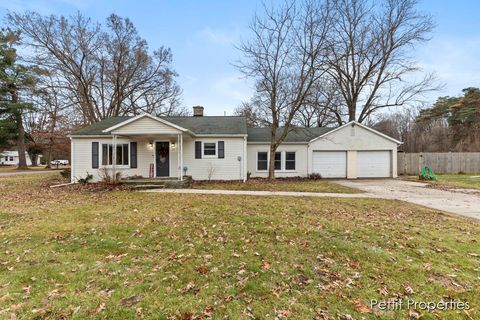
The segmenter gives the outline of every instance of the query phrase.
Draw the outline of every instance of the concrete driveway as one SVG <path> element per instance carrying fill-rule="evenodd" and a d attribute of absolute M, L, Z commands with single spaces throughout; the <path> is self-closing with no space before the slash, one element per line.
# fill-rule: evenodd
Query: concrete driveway
<path fill-rule="evenodd" d="M 429 184 L 424 183 L 389 179 L 373 179 L 369 180 L 352 180 L 334 181 L 342 185 L 359 189 L 379 198 L 390 199 L 395 199 L 409 202 L 431 208 L 447 212 L 474 218 L 480 219 L 480 191 L 464 190 L 459 189 L 451 190 L 441 190 L 425 187 Z"/>

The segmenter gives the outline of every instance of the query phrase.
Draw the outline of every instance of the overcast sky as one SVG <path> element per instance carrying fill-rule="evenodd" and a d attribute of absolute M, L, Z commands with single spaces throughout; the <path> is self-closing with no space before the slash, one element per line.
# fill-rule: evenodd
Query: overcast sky
<path fill-rule="evenodd" d="M 190 106 L 199 104 L 204 106 L 206 115 L 229 115 L 240 102 L 249 98 L 253 91 L 251 84 L 242 77 L 232 64 L 240 58 L 239 53 L 234 47 L 241 39 L 249 37 L 248 24 L 256 10 L 260 8 L 261 1 L 251 0 L 162 0 L 141 1 L 115 0 L 58 0 L 54 1 L 12 0 L 0 0 L 0 15 L 4 16 L 8 10 L 18 11 L 33 10 L 43 14 L 52 14 L 70 15 L 78 10 L 98 21 L 103 23 L 109 14 L 114 13 L 132 19 L 141 36 L 147 40 L 152 50 L 162 45 L 169 47 L 173 50 L 173 67 L 179 73 L 178 81 L 183 90 L 183 105 Z M 480 86 L 480 20 L 478 16 L 480 9 L 480 1 L 472 0 L 425 0 L 421 2 L 420 9 L 432 15 L 437 25 L 430 42 L 414 51 L 414 55 L 426 71 L 435 72 L 441 82 L 445 84 L 443 91 L 432 96 L 431 101 L 438 95 L 459 95 L 463 87 Z"/>

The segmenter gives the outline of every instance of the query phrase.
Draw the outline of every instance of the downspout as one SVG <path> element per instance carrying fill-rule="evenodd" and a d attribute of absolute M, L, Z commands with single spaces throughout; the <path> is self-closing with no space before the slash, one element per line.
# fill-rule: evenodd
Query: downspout
<path fill-rule="evenodd" d="M 113 138 L 112 151 L 112 181 L 115 182 L 116 182 L 116 154 L 117 136 L 115 135 L 113 135 L 112 140 Z"/>
<path fill-rule="evenodd" d="M 74 183 L 75 177 L 75 153 L 74 142 L 71 136 L 70 135 L 71 147 L 71 173 L 70 171 L 71 179 L 71 183 Z M 50 161 L 50 159 L 46 159 L 49 161 Z M 50 164 L 49 162 L 48 164 Z"/>
<path fill-rule="evenodd" d="M 243 182 L 246 182 L 247 180 L 247 136 L 244 136 L 244 144 L 243 161 Z"/>

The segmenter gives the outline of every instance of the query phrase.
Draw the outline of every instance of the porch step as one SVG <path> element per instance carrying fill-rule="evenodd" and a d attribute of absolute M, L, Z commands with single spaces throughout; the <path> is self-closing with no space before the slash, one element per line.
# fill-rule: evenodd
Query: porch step
<path fill-rule="evenodd" d="M 161 178 L 163 177 L 153 178 L 141 178 L 125 179 L 121 181 L 123 184 L 128 185 L 135 189 L 144 189 L 167 188 L 184 188 L 189 186 L 192 180 L 190 176 L 184 176 L 182 181 L 177 178 L 167 177 Z"/>
<path fill-rule="evenodd" d="M 148 184 L 144 185 L 133 185 L 132 188 L 136 190 L 142 190 L 159 189 L 164 189 L 165 187 L 165 185 L 157 185 Z"/>
<path fill-rule="evenodd" d="M 125 179 L 127 180 L 122 180 L 122 183 L 129 185 L 164 185 L 170 182 L 178 182 L 178 178 L 177 180 L 169 179 L 171 180 L 161 179 Z"/>

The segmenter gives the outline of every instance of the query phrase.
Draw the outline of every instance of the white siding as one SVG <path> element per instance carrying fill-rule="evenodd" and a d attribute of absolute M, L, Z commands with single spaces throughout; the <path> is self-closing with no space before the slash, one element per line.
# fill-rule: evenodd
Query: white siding
<path fill-rule="evenodd" d="M 245 155 L 244 154 L 244 137 L 227 138 L 223 137 L 193 138 L 188 137 L 184 139 L 184 147 L 183 145 L 184 156 L 183 160 L 184 166 L 188 167 L 187 175 L 191 175 L 194 180 L 207 180 L 209 177 L 209 172 L 214 172 L 210 175 L 212 180 L 238 180 L 243 179 L 245 173 L 243 171 Z M 195 159 L 195 141 L 212 142 L 225 141 L 225 159 L 218 159 L 217 157 L 209 158 L 202 155 L 202 159 Z M 238 161 L 238 157 L 241 157 L 241 161 Z"/>
<path fill-rule="evenodd" d="M 340 129 L 312 142 L 309 147 L 308 154 L 308 158 L 312 159 L 314 151 L 347 151 L 347 178 L 357 178 L 357 151 L 381 150 L 390 151 L 392 156 L 390 165 L 391 169 L 392 177 L 397 177 L 397 144 L 390 140 L 357 125 L 353 126 L 349 125 Z M 310 162 L 308 171 L 312 173 L 312 166 Z"/>
<path fill-rule="evenodd" d="M 18 165 L 19 161 L 19 159 L 18 152 L 14 152 L 14 153 L 18 155 L 14 155 L 10 154 L 13 152 L 9 152 L 8 151 L 4 154 L 0 154 L 0 165 Z M 30 166 L 32 165 L 30 157 L 26 152 L 26 161 L 28 166 Z M 9 160 L 12 159 L 13 157 L 13 160 Z"/>
<path fill-rule="evenodd" d="M 284 144 L 279 146 L 276 152 L 282 152 L 282 170 L 274 172 L 276 177 L 296 177 L 300 176 L 304 177 L 307 176 L 307 166 L 308 162 L 307 157 L 307 144 Z M 250 172 L 252 177 L 268 177 L 268 171 L 257 171 L 257 152 L 269 152 L 270 144 L 247 144 L 247 148 L 248 160 L 247 164 L 248 172 Z M 285 170 L 285 152 L 296 152 L 296 170 Z"/>
<path fill-rule="evenodd" d="M 112 131 L 112 134 L 124 135 L 141 134 L 149 135 L 154 134 L 174 134 L 181 133 L 181 131 L 175 128 L 156 120 L 152 119 L 148 117 L 143 117 Z"/>
<path fill-rule="evenodd" d="M 89 173 L 94 176 L 93 181 L 100 181 L 99 171 L 102 167 L 102 143 L 112 144 L 112 138 L 72 138 L 72 181 L 75 181 L 79 178 L 85 177 Z M 130 139 L 124 138 L 117 138 L 117 144 L 121 144 L 133 142 L 137 142 L 137 168 L 131 168 L 127 166 L 116 165 L 116 171 L 122 173 L 122 177 L 126 177 L 136 175 L 144 177 L 149 177 L 150 164 L 154 164 L 154 147 L 150 147 L 149 140 L 142 138 L 134 138 Z M 178 177 L 177 152 L 178 148 L 174 150 L 170 149 L 170 177 Z M 91 153 L 92 147 L 92 142 L 99 142 L 99 169 L 92 169 L 92 157 Z M 176 139 L 169 140 L 165 139 L 161 141 L 176 141 Z M 111 169 L 111 166 L 106 167 Z M 129 147 L 129 153 L 131 151 Z"/>
<path fill-rule="evenodd" d="M 191 175 L 196 180 L 203 180 L 208 179 L 210 168 L 213 168 L 212 180 L 232 180 L 243 179 L 244 141 L 243 137 L 233 138 L 198 138 L 197 141 L 212 142 L 225 141 L 225 159 L 209 158 L 195 159 L 195 152 L 194 139 L 188 136 L 184 136 L 183 153 L 183 165 L 188 167 L 187 175 Z M 93 181 L 100 181 L 99 170 L 102 166 L 101 161 L 102 143 L 112 143 L 112 137 L 100 138 L 72 138 L 72 182 L 86 176 L 87 172 L 94 175 Z M 176 138 L 165 136 L 165 138 L 160 137 L 152 139 L 138 138 L 117 138 L 117 144 L 128 143 L 132 141 L 137 141 L 137 168 L 131 168 L 116 165 L 116 170 L 122 173 L 122 177 L 137 175 L 145 177 L 149 177 L 149 172 L 150 164 L 155 164 L 154 147 L 156 141 L 163 141 L 176 142 L 176 147 L 174 151 L 170 145 L 170 177 L 178 177 L 180 172 L 178 161 L 178 156 L 179 144 Z M 92 169 L 91 158 L 92 142 L 99 142 L 99 151 L 100 155 L 99 159 L 100 167 L 99 169 Z M 153 148 L 148 145 L 151 140 L 153 143 Z M 241 162 L 236 158 L 241 157 Z"/>

